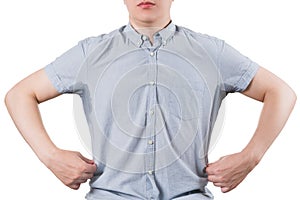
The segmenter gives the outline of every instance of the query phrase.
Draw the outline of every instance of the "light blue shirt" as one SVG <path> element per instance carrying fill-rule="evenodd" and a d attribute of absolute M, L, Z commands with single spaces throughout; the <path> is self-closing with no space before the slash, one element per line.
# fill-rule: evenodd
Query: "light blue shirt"
<path fill-rule="evenodd" d="M 168 26 L 154 35 L 154 44 L 150 43 L 149 38 L 136 32 L 129 24 L 108 34 L 87 38 L 45 67 L 45 71 L 53 84 L 60 93 L 72 93 L 79 94 L 82 100 L 86 118 L 89 126 L 89 134 L 91 139 L 93 156 L 97 166 L 97 171 L 90 182 L 91 191 L 85 197 L 89 200 L 149 199 L 204 200 L 214 199 L 207 187 L 207 176 L 203 171 L 208 162 L 207 156 L 211 133 L 222 101 L 229 92 L 240 92 L 246 89 L 259 67 L 256 63 L 241 54 L 223 41 L 214 37 L 194 32 L 188 29 L 170 23 Z"/>

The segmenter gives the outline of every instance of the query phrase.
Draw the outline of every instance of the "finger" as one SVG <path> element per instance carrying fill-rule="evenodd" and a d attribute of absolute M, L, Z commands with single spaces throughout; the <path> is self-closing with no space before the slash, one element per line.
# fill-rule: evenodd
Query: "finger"
<path fill-rule="evenodd" d="M 218 178 L 216 177 L 218 176 L 211 175 L 209 176 L 208 177 L 208 181 L 213 183 L 217 183 L 220 182 Z"/>
<path fill-rule="evenodd" d="M 85 173 L 94 174 L 96 172 L 97 168 L 96 164 L 87 164 L 86 166 L 86 170 L 84 171 Z"/>
<path fill-rule="evenodd" d="M 78 190 L 80 187 L 80 183 L 75 183 L 69 186 L 71 189 Z"/>
<path fill-rule="evenodd" d="M 221 187 L 221 188 L 225 186 L 225 185 L 226 184 L 217 182 L 212 184 L 217 187 Z"/>
<path fill-rule="evenodd" d="M 231 189 L 228 187 L 221 187 L 221 191 L 224 193 L 226 193 L 230 191 Z"/>
<path fill-rule="evenodd" d="M 212 175 L 215 174 L 215 167 L 212 165 L 210 165 L 206 167 L 205 170 L 208 175 Z"/>
<path fill-rule="evenodd" d="M 81 178 L 84 179 L 90 179 L 95 175 L 92 173 L 84 173 Z"/>
<path fill-rule="evenodd" d="M 74 182 L 75 184 L 79 184 L 86 183 L 88 179 L 81 178 L 83 179 L 78 179 L 75 181 Z"/>

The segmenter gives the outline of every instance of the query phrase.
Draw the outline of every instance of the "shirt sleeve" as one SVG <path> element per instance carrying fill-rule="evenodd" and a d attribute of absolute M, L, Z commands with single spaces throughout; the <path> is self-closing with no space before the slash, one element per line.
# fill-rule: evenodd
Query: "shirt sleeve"
<path fill-rule="evenodd" d="M 259 67 L 259 65 L 247 57 L 243 55 L 235 49 L 223 41 L 219 39 L 219 52 L 217 60 L 224 87 L 226 92 L 230 93 L 235 92 L 241 92 L 245 90 L 248 86 L 255 75 Z"/>
<path fill-rule="evenodd" d="M 63 54 L 54 61 L 46 66 L 44 69 L 48 77 L 52 83 L 59 93 L 78 93 L 80 90 L 80 85 L 77 80 L 77 76 L 85 60 L 85 50 L 84 46 L 85 40 L 81 41 L 75 46 Z"/>

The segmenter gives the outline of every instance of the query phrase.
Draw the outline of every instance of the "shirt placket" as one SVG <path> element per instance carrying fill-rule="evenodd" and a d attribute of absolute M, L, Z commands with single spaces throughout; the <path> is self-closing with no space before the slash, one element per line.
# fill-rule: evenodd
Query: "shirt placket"
<path fill-rule="evenodd" d="M 149 121 L 147 120 L 148 125 L 146 149 L 146 167 L 147 173 L 146 171 L 147 181 L 147 199 L 151 200 L 152 199 L 158 199 L 159 192 L 157 187 L 155 183 L 155 149 L 156 145 L 155 141 L 156 135 L 156 130 L 155 125 L 156 119 L 157 97 L 156 99 L 157 93 L 156 95 L 157 79 L 157 49 L 151 47 L 144 50 L 147 52 L 149 60 L 148 71 L 149 69 L 149 77 L 149 104 L 147 113 Z"/>

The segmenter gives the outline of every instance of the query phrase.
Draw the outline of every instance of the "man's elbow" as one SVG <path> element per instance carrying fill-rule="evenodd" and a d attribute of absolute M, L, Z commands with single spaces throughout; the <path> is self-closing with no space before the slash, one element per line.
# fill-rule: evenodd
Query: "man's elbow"
<path fill-rule="evenodd" d="M 290 97 L 292 104 L 292 106 L 294 106 L 297 100 L 297 96 L 295 92 L 295 91 L 290 88 Z"/>
<path fill-rule="evenodd" d="M 22 102 L 20 101 L 26 101 L 28 99 L 32 99 L 33 97 L 28 90 L 25 89 L 25 87 L 21 86 L 17 84 L 17 85 L 10 89 L 6 94 L 4 100 L 6 106 L 8 110 L 9 110 L 13 107 L 20 103 Z"/>
<path fill-rule="evenodd" d="M 283 84 L 281 88 L 280 86 L 278 90 L 279 95 L 281 95 L 281 98 L 285 103 L 290 105 L 291 109 L 293 108 L 297 100 L 297 96 L 295 92 L 289 85 L 285 84 Z"/>
<path fill-rule="evenodd" d="M 13 105 L 11 104 L 15 104 L 12 102 L 15 102 L 17 98 L 17 93 L 16 88 L 13 88 L 9 90 L 6 94 L 4 100 L 5 106 L 6 104 L 7 109 Z"/>

